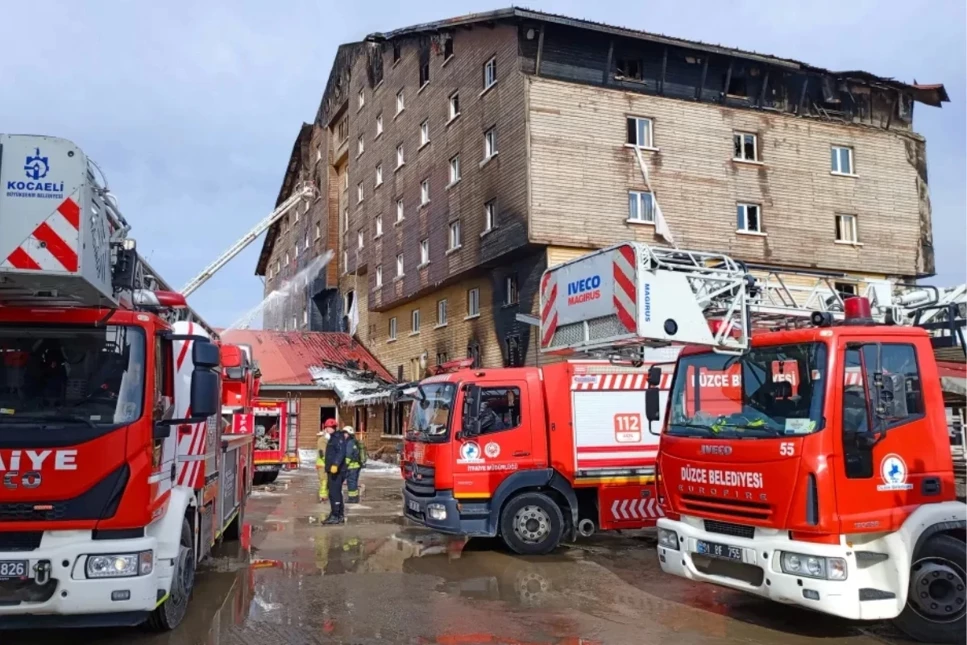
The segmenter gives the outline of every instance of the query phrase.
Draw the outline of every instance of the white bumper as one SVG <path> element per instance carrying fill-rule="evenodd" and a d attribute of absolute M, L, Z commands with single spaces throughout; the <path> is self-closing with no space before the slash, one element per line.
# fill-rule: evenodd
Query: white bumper
<path fill-rule="evenodd" d="M 51 615 L 60 616 L 150 612 L 158 605 L 159 597 L 168 593 L 172 579 L 173 565 L 171 561 L 159 561 L 157 539 L 152 537 L 116 540 L 92 540 L 90 531 L 57 531 L 45 533 L 39 548 L 32 551 L 0 551 L 0 561 L 29 561 L 30 576 L 34 579 L 38 565 L 49 563 L 51 579 L 56 586 L 49 598 L 21 600 L 18 604 L 7 604 L 0 602 L 0 624 L 6 617 Z M 86 560 L 88 555 L 137 553 L 152 550 L 155 559 L 152 573 L 144 576 L 109 579 L 86 579 Z M 0 600 L 9 600 L 9 589 L 3 585 Z M 43 596 L 48 595 L 49 587 L 44 587 Z"/>
<path fill-rule="evenodd" d="M 657 523 L 658 528 L 675 531 L 680 539 L 678 552 L 660 545 L 658 549 L 661 568 L 665 572 L 693 580 L 712 583 L 758 595 L 781 603 L 797 605 L 832 615 L 855 620 L 880 620 L 896 618 L 906 597 L 895 589 L 883 589 L 887 585 L 873 573 L 880 568 L 859 569 L 852 548 L 842 544 L 831 545 L 789 540 L 788 532 L 756 528 L 754 540 L 705 531 L 702 520 L 683 515 L 681 521 L 660 518 Z M 783 572 L 780 564 L 781 552 L 792 552 L 809 556 L 843 558 L 847 563 L 847 580 L 822 580 Z M 734 564 L 724 560 L 713 559 L 698 553 L 697 540 L 741 548 L 743 562 Z M 862 591 L 865 599 L 884 595 L 880 591 L 890 591 L 897 597 L 860 600 Z M 761 582 L 756 585 L 757 575 Z"/>

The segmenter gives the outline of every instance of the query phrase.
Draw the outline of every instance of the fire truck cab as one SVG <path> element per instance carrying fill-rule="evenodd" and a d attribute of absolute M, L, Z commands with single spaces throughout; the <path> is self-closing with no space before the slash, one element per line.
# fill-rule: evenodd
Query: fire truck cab
<path fill-rule="evenodd" d="M 196 566 L 208 556 L 218 539 L 237 539 L 243 519 L 251 462 L 251 437 L 221 435 L 219 420 L 222 363 L 216 335 L 138 255 L 116 201 L 97 181 L 84 153 L 68 140 L 40 136 L 0 135 L 0 480 L 0 629 L 145 624 L 164 631 L 181 623 L 192 595 Z"/>

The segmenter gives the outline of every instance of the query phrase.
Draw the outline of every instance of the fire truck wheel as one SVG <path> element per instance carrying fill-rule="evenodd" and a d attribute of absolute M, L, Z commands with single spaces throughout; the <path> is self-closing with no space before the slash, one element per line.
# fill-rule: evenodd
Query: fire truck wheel
<path fill-rule="evenodd" d="M 903 633 L 920 642 L 947 643 L 962 643 L 967 621 L 965 611 L 967 607 L 967 559 L 964 542 L 948 535 L 936 535 L 925 542 L 916 555 L 910 574 L 910 584 L 906 607 L 894 622 Z"/>
<path fill-rule="evenodd" d="M 253 476 L 253 485 L 258 486 L 262 485 L 266 483 L 265 477 L 265 473 L 256 472 Z"/>
<path fill-rule="evenodd" d="M 273 484 L 278 478 L 279 474 L 278 470 L 274 472 L 264 473 L 263 484 Z"/>
<path fill-rule="evenodd" d="M 561 510 L 554 500 L 546 495 L 536 492 L 525 492 L 511 499 L 503 508 L 500 522 L 501 536 L 510 549 L 521 555 L 542 555 L 552 552 L 558 545 L 563 533 L 564 520 Z"/>
<path fill-rule="evenodd" d="M 191 528 L 186 518 L 183 522 L 180 551 L 175 563 L 175 569 L 170 592 L 167 598 L 151 615 L 146 624 L 150 630 L 161 632 L 174 630 L 184 619 L 194 586 L 196 561 Z"/>

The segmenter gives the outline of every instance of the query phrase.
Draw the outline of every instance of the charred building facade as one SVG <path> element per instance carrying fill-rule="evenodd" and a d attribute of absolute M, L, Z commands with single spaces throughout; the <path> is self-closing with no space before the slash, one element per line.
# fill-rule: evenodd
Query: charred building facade
<path fill-rule="evenodd" d="M 948 98 L 942 85 L 911 85 L 857 71 L 833 72 L 795 61 L 520 9 L 507 9 L 377 34 L 339 48 L 315 121 L 301 127 L 278 199 L 281 203 L 299 181 L 314 181 L 320 198 L 270 229 L 257 268 L 269 294 L 329 250 L 334 261 L 263 322 L 267 328 L 330 331 L 354 328 L 359 339 L 399 378 L 416 378 L 438 363 L 471 356 L 482 366 L 530 364 L 536 360 L 535 330 L 516 319 L 518 313 L 537 314 L 540 273 L 548 266 L 625 239 L 664 244 L 656 229 L 661 218 L 680 247 L 725 251 L 754 265 L 848 276 L 918 278 L 935 272 L 924 141 L 912 128 L 915 102 L 938 106 Z"/>

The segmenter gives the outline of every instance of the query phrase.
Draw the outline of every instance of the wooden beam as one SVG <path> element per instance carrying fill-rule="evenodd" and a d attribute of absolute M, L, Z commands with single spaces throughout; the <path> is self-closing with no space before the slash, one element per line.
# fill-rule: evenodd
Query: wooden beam
<path fill-rule="evenodd" d="M 768 84 L 770 76 L 770 71 L 767 71 L 764 77 L 759 97 L 758 103 L 758 107 L 762 107 L 764 103 L 765 97 L 767 92 Z"/>
<path fill-rule="evenodd" d="M 706 55 L 704 58 L 703 67 L 702 71 L 700 84 L 697 90 L 695 98 L 700 101 L 702 100 L 704 91 L 704 87 L 706 82 L 709 60 L 710 56 Z"/>
<path fill-rule="evenodd" d="M 538 40 L 538 46 L 536 60 L 535 75 L 539 76 L 541 67 L 545 32 L 545 24 L 541 23 Z"/>
<path fill-rule="evenodd" d="M 729 65 L 720 101 L 723 103 L 725 103 L 727 93 L 731 80 L 732 73 L 733 69 L 734 60 L 730 58 Z"/>
<path fill-rule="evenodd" d="M 801 116 L 805 107 L 805 103 L 807 95 L 807 91 L 809 78 L 808 76 L 804 76 L 803 81 L 799 102 L 798 109 L 798 114 Z"/>
<path fill-rule="evenodd" d="M 612 67 L 613 63 L 614 43 L 613 39 L 609 41 L 609 48 L 607 57 L 607 61 L 603 76 L 603 83 L 606 85 L 610 84 L 611 72 Z"/>
<path fill-rule="evenodd" d="M 661 77 L 659 85 L 659 94 L 664 94 L 664 90 L 666 74 L 667 67 L 668 51 L 668 47 L 666 46 L 663 51 L 663 55 Z"/>

